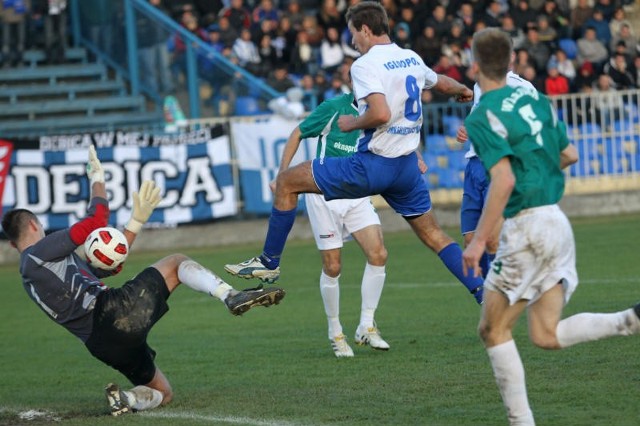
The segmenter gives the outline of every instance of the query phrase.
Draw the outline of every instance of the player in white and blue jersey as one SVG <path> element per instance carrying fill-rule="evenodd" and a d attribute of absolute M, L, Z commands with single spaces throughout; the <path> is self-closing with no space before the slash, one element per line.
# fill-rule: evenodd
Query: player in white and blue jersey
<path fill-rule="evenodd" d="M 405 218 L 421 241 L 436 253 L 447 267 L 481 303 L 482 299 L 482 278 L 463 275 L 462 267 L 462 251 L 459 245 L 440 228 L 431 210 L 430 194 L 417 166 L 418 160 L 415 151 L 420 141 L 420 131 L 423 120 L 421 94 L 423 89 L 432 89 L 453 96 L 460 102 L 472 101 L 473 91 L 450 78 L 437 74 L 425 65 L 420 56 L 411 50 L 400 48 L 390 40 L 387 13 L 378 2 L 366 1 L 350 7 L 346 15 L 355 48 L 362 54 L 352 65 L 351 74 L 354 93 L 358 104 L 359 116 L 343 115 L 338 118 L 339 129 L 344 132 L 361 130 L 357 152 L 349 157 L 335 157 L 303 163 L 278 174 L 277 187 L 269 227 L 262 255 L 237 264 L 224 265 L 230 274 L 245 278 L 258 278 L 266 282 L 273 282 L 280 277 L 279 264 L 286 240 L 295 219 L 298 195 L 302 193 L 322 193 L 326 200 L 345 198 L 351 199 L 380 194 L 394 210 Z"/>
<path fill-rule="evenodd" d="M 469 244 L 473 237 L 484 206 L 489 186 L 489 181 L 485 169 L 471 144 L 465 156 L 468 160 L 465 171 L 461 209 L 461 231 L 463 235 L 465 247 Z M 500 226 L 498 226 L 487 243 L 487 249 L 480 262 L 483 278 L 488 273 L 489 267 L 495 256 L 498 246 Z M 506 84 L 511 87 L 523 86 L 535 90 L 531 83 L 509 70 L 506 76 Z M 474 86 L 474 98 L 472 110 L 477 106 L 482 95 L 482 90 L 477 82 Z M 465 127 L 461 126 L 457 132 L 457 142 L 464 143 L 469 139 Z"/>

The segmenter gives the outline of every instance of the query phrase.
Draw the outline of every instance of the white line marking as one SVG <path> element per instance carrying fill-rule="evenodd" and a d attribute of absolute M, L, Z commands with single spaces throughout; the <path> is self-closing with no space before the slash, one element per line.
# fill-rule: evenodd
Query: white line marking
<path fill-rule="evenodd" d="M 173 419 L 190 420 L 211 423 L 220 423 L 239 424 L 257 426 L 294 426 L 300 423 L 293 423 L 286 421 L 262 420 L 242 417 L 207 415 L 202 415 L 194 413 L 184 412 L 147 411 L 145 412 L 138 412 L 136 415 L 147 417 Z"/>

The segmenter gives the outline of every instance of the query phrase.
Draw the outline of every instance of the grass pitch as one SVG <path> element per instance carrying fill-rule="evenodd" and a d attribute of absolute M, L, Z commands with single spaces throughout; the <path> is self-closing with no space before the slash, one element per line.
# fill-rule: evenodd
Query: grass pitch
<path fill-rule="evenodd" d="M 326 322 L 318 288 L 320 258 L 312 241 L 290 241 L 284 254 L 280 284 L 288 293 L 281 306 L 254 309 L 241 317 L 231 316 L 220 302 L 181 286 L 169 300 L 171 310 L 152 331 L 149 342 L 158 352 L 156 362 L 174 386 L 175 400 L 169 407 L 113 419 L 109 417 L 102 389 L 110 380 L 129 386 L 120 374 L 92 358 L 77 339 L 47 318 L 30 300 L 22 288 L 16 265 L 0 267 L 0 338 L 0 421 L 1 425 L 59 423 L 71 425 L 196 425 L 200 424 L 281 425 L 505 425 L 506 417 L 487 357 L 475 331 L 480 312 L 472 297 L 456 282 L 433 253 L 421 245 L 413 234 L 403 232 L 384 235 L 389 252 L 386 285 L 376 317 L 384 338 L 391 344 L 391 351 L 381 352 L 354 345 L 354 359 L 335 359 L 327 339 Z M 530 399 L 538 425 L 640 425 L 640 362 L 638 355 L 640 337 L 618 338 L 575 346 L 564 351 L 548 352 L 534 347 L 527 339 L 524 317 L 514 332 L 525 365 Z M 629 307 L 640 300 L 640 266 L 637 245 L 640 240 L 640 214 L 621 217 L 572 220 L 576 236 L 581 284 L 565 311 L 565 316 L 582 311 L 609 312 Z M 359 317 L 360 281 L 365 261 L 356 243 L 348 243 L 343 253 L 343 273 L 341 277 L 341 321 L 351 343 Z M 221 275 L 237 288 L 251 287 L 254 283 L 226 276 L 221 265 L 242 260 L 259 253 L 259 244 L 185 252 Z M 116 286 L 166 253 L 132 253 L 120 277 L 111 278 L 106 284 Z"/>

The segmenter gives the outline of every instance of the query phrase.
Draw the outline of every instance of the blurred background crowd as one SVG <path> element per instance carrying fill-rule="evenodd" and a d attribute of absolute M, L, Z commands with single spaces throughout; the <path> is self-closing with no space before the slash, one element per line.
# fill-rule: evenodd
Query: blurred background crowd
<path fill-rule="evenodd" d="M 391 37 L 398 45 L 415 50 L 431 68 L 471 87 L 475 81 L 470 69 L 470 46 L 473 33 L 484 27 L 500 27 L 511 35 L 517 55 L 513 70 L 531 82 L 543 93 L 554 95 L 582 92 L 632 89 L 640 87 L 640 46 L 634 26 L 626 16 L 634 7 L 634 0 L 477 0 L 381 0 L 391 19 Z M 297 86 L 304 92 L 307 109 L 348 89 L 341 67 L 358 56 L 352 45 L 344 17 L 346 9 L 358 0 L 149 0 L 149 2 L 227 58 L 263 80 L 280 93 Z M 0 5 L 0 31 L 2 35 L 1 64 L 5 67 L 20 65 L 25 50 L 33 48 L 45 49 L 48 64 L 60 62 L 68 42 L 67 0 L 1 0 Z M 139 46 L 160 45 L 166 52 L 166 63 L 157 87 L 160 93 L 172 94 L 184 79 L 184 39 L 144 30 L 145 22 L 139 22 Z M 107 0 L 92 0 L 97 5 L 81 18 L 85 24 L 96 29 L 92 37 L 96 43 L 113 51 L 118 42 L 118 34 L 105 34 L 101 21 L 122 19 Z M 199 61 L 199 76 L 211 86 L 212 93 L 221 90 L 226 78 L 208 61 Z M 439 101 L 426 91 L 424 101 Z"/>

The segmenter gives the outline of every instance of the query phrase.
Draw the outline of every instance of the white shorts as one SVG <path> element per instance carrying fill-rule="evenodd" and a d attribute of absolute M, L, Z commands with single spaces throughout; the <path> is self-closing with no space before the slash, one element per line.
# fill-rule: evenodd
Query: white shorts
<path fill-rule="evenodd" d="M 522 299 L 529 300 L 529 305 L 540 298 L 542 294 L 554 287 L 557 283 L 562 282 L 564 293 L 564 303 L 567 303 L 578 284 L 575 255 L 575 244 L 571 226 L 566 216 L 556 204 L 523 210 L 514 217 L 505 220 L 500 236 L 499 247 L 484 284 L 485 288 L 504 294 L 512 305 Z"/>
<path fill-rule="evenodd" d="M 344 242 L 351 239 L 351 234 L 371 225 L 380 225 L 380 220 L 371 202 L 369 197 L 354 199 L 339 199 L 328 201 L 324 199 L 323 195 L 308 193 L 305 197 L 305 204 L 318 250 L 327 250 L 341 248 Z"/>

